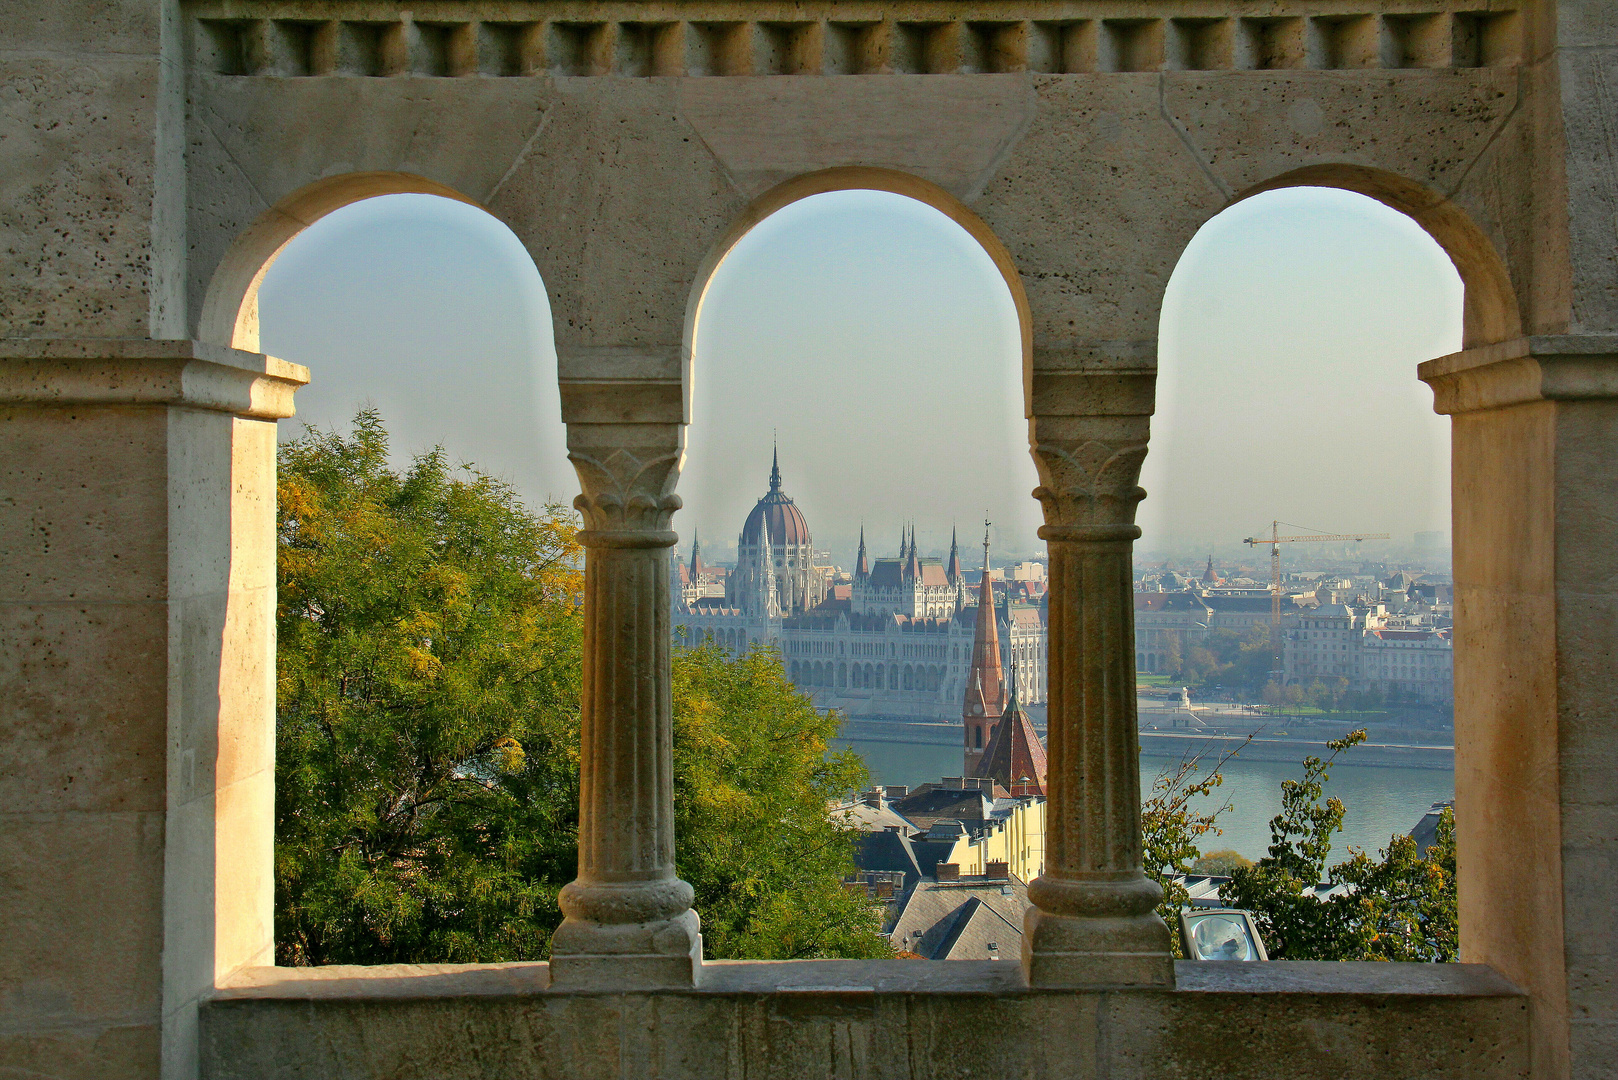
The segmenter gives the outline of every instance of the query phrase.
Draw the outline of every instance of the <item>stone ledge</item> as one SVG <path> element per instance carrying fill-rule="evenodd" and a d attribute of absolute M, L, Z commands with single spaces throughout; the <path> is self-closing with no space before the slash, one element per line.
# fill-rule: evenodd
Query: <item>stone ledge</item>
<path fill-rule="evenodd" d="M 278 1077 L 366 1078 L 607 1077 L 976 1077 L 1253 1078 L 1320 1076 L 1489 1080 L 1526 1075 L 1528 998 L 1484 965 L 1271 963 L 1177 965 L 1178 989 L 1082 992 L 1027 989 L 1016 964 L 1001 962 L 807 961 L 708 963 L 699 989 L 654 992 L 587 993 L 548 991 L 546 964 L 245 970 L 202 1007 L 202 1076 L 214 1080 Z"/>
<path fill-rule="evenodd" d="M 1520 338 L 1443 356 L 1418 364 L 1418 376 L 1433 388 L 1436 412 L 1447 415 L 1511 406 L 1536 401 L 1618 399 L 1618 335 L 1543 335 Z"/>
<path fill-rule="evenodd" d="M 282 419 L 294 415 L 293 394 L 310 380 L 307 368 L 270 356 L 189 340 L 0 338 L 0 406 L 172 405 L 226 412 L 256 419 Z"/>

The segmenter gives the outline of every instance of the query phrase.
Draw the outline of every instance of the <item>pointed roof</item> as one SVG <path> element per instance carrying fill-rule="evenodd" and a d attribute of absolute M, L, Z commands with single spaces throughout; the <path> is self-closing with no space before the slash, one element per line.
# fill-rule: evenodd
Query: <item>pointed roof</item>
<path fill-rule="evenodd" d="M 692 554 L 690 564 L 690 574 L 692 581 L 706 569 L 702 561 L 700 553 L 700 541 L 695 530 L 693 530 L 693 539 Z"/>
<path fill-rule="evenodd" d="M 860 535 L 855 574 L 856 578 L 866 578 L 869 574 L 869 569 L 863 527 L 862 523 L 860 530 Z"/>
<path fill-rule="evenodd" d="M 997 614 L 994 607 L 993 590 L 989 572 L 989 540 L 986 522 L 983 571 L 980 583 L 972 658 L 962 718 L 999 718 L 1005 707 L 1005 693 L 1000 654 Z"/>
<path fill-rule="evenodd" d="M 920 575 L 920 569 L 917 557 L 917 548 L 914 527 L 912 524 L 910 532 L 910 542 L 904 570 L 906 579 L 914 579 Z"/>
<path fill-rule="evenodd" d="M 769 482 L 771 492 L 779 491 L 781 487 L 781 476 L 779 468 L 779 461 L 778 446 L 772 446 L 772 467 Z"/>
<path fill-rule="evenodd" d="M 949 555 L 946 565 L 946 574 L 950 583 L 953 584 L 959 580 L 961 575 L 956 529 L 952 526 L 952 537 Z"/>
<path fill-rule="evenodd" d="M 1015 683 L 1017 667 L 1012 665 L 1012 690 L 1004 712 L 994 730 L 976 769 L 977 776 L 991 779 L 1015 795 L 1045 795 L 1048 769 L 1046 752 L 1027 714 L 1018 702 Z"/>
<path fill-rule="evenodd" d="M 1213 569 L 1211 555 L 1207 559 L 1207 565 L 1204 573 L 1201 579 L 1203 583 L 1210 584 L 1216 584 L 1219 580 Z"/>

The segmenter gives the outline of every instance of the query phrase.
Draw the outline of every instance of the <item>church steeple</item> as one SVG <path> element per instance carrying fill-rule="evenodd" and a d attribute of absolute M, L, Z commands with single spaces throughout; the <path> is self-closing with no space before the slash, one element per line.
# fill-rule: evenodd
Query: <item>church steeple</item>
<path fill-rule="evenodd" d="M 910 540 L 907 557 L 904 567 L 904 574 L 907 579 L 914 580 L 920 576 L 920 572 L 914 526 L 912 523 L 910 531 Z"/>
<path fill-rule="evenodd" d="M 1000 720 L 1005 708 L 1005 693 L 998 630 L 998 622 L 990 576 L 988 521 L 985 525 L 983 572 L 980 583 L 971 666 L 963 709 L 965 744 L 965 767 L 968 775 L 977 775 L 978 763 L 985 756 L 984 739 L 991 736 L 994 723 Z"/>
<path fill-rule="evenodd" d="M 855 574 L 856 578 L 862 579 L 868 577 L 869 571 L 864 534 L 862 524 L 860 530 L 860 535 Z"/>
<path fill-rule="evenodd" d="M 1011 691 L 1002 715 L 985 749 L 976 764 L 973 775 L 990 779 L 1014 795 L 1044 796 L 1046 791 L 1048 763 L 1045 749 L 1018 700 L 1016 663 L 1011 664 Z"/>
<path fill-rule="evenodd" d="M 779 468 L 778 453 L 778 445 L 772 448 L 772 467 L 769 482 L 770 492 L 778 492 L 781 488 L 781 476 Z"/>
<path fill-rule="evenodd" d="M 695 530 L 693 530 L 693 539 L 692 554 L 690 564 L 690 575 L 694 582 L 697 575 L 705 570 L 700 553 L 700 541 Z"/>
<path fill-rule="evenodd" d="M 946 575 L 949 582 L 953 584 L 958 580 L 961 574 L 956 531 L 952 526 L 952 536 L 948 561 L 946 568 Z"/>

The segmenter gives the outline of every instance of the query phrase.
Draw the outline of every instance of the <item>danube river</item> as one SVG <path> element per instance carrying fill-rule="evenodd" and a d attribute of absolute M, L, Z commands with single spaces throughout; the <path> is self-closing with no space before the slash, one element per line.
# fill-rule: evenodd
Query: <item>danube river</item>
<path fill-rule="evenodd" d="M 1346 858 L 1349 844 L 1378 853 L 1393 833 L 1408 833 L 1434 801 L 1453 799 L 1453 774 L 1444 770 L 1354 766 L 1335 763 L 1324 793 L 1341 799 L 1347 807 L 1343 831 L 1334 837 L 1330 865 Z M 1269 821 L 1280 809 L 1280 782 L 1302 777 L 1301 763 L 1244 761 L 1238 757 L 1227 762 L 1223 770 L 1224 783 L 1214 791 L 1214 798 L 1232 803 L 1232 809 L 1220 816 L 1221 836 L 1205 836 L 1201 846 L 1205 852 L 1229 847 L 1254 860 L 1264 855 L 1270 841 Z M 834 740 L 836 746 L 851 746 L 863 756 L 876 782 L 914 787 L 960 773 L 962 764 L 960 748 L 935 744 Z M 1149 792 L 1155 776 L 1178 766 L 1178 759 L 1142 758 L 1141 783 L 1143 793 Z M 1351 761 L 1353 749 L 1344 753 Z"/>

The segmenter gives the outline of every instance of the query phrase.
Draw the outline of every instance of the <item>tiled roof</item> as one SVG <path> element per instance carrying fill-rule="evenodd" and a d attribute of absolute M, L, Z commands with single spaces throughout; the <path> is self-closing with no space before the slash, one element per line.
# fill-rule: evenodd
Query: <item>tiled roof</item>
<path fill-rule="evenodd" d="M 891 802 L 893 809 L 915 825 L 918 830 L 928 831 L 936 820 L 949 819 L 960 821 L 970 828 L 974 822 L 981 822 L 986 814 L 984 792 L 946 788 L 921 789 Z"/>
<path fill-rule="evenodd" d="M 1026 794 L 1019 781 L 1025 778 L 1032 779 L 1036 794 L 1044 794 L 1047 776 L 1047 761 L 1046 752 L 1028 717 L 1013 695 L 1004 714 L 994 726 L 993 733 L 976 769 L 978 775 L 993 779 L 1000 787 Z"/>
<path fill-rule="evenodd" d="M 1004 882 L 969 879 L 958 883 L 921 881 L 906 895 L 889 934 L 895 948 L 907 949 L 930 959 L 1012 959 L 1020 956 L 1023 919 L 1029 906 L 1025 885 L 1014 878 Z M 999 948 L 991 952 L 987 947 L 992 942 Z"/>

